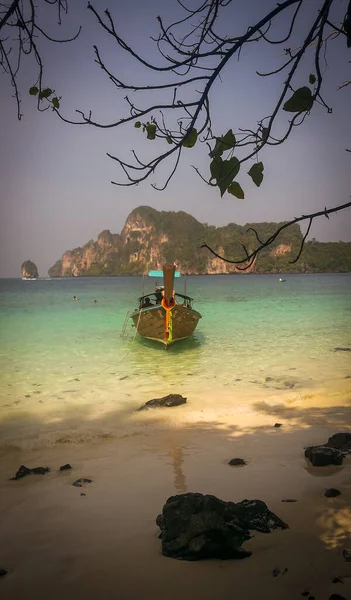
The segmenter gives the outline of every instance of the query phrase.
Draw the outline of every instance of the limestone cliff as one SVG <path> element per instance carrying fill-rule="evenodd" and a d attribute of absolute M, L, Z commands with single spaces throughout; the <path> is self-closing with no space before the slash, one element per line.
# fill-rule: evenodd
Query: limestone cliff
<path fill-rule="evenodd" d="M 231 223 L 224 227 L 216 227 L 200 223 L 192 216 L 182 211 L 176 212 L 159 211 L 147 206 L 140 206 L 130 213 L 120 234 L 112 234 L 109 230 L 105 230 L 98 235 L 97 241 L 91 240 L 82 247 L 66 251 L 49 271 L 50 277 L 86 276 L 140 275 L 152 268 L 159 268 L 162 264 L 175 261 L 179 270 L 183 273 L 192 274 L 225 274 L 240 272 L 234 265 L 222 261 L 200 247 L 204 241 L 221 255 L 229 259 L 243 258 L 243 244 L 250 253 L 256 246 L 257 242 L 254 232 L 248 230 L 252 227 L 258 231 L 260 237 L 266 239 L 273 234 L 282 223 L 257 223 L 241 226 Z M 299 225 L 294 225 L 282 233 L 277 242 L 262 252 L 250 270 L 257 273 L 268 272 L 284 272 L 288 271 L 301 272 L 311 270 L 302 257 L 298 265 L 291 266 L 290 261 L 297 253 L 302 241 L 302 235 Z"/>
<path fill-rule="evenodd" d="M 24 262 L 23 262 L 21 266 L 21 275 L 23 279 L 35 279 L 39 277 L 38 272 L 37 266 L 32 261 L 28 260 Z"/>

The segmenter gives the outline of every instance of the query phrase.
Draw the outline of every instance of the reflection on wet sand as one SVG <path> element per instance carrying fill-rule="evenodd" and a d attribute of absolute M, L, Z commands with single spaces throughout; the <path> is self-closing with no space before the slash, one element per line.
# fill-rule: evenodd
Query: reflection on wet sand
<path fill-rule="evenodd" d="M 351 536 L 351 508 L 348 506 L 344 506 L 340 508 L 336 505 L 340 505 L 340 500 L 334 501 L 335 506 L 324 509 L 322 514 L 318 517 L 317 524 L 322 530 L 321 537 L 322 541 L 329 550 L 338 548 L 342 549 Z"/>
<path fill-rule="evenodd" d="M 184 451 L 182 447 L 172 443 L 170 454 L 172 462 L 173 469 L 174 475 L 174 487 L 178 493 L 184 493 L 188 491 L 185 475 L 183 469 L 183 464 L 184 460 L 183 453 Z"/>

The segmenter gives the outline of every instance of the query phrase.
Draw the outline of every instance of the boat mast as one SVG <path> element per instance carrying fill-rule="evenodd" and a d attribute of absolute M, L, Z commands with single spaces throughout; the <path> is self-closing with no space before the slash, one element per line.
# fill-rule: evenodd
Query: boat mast
<path fill-rule="evenodd" d="M 167 305 L 169 306 L 173 297 L 174 282 L 175 270 L 175 265 L 168 264 L 163 266 L 164 288 L 164 297 Z"/>

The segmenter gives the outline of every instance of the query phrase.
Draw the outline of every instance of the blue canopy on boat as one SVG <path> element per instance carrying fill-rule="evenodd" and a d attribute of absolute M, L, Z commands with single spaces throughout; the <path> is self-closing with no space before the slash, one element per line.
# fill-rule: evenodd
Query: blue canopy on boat
<path fill-rule="evenodd" d="M 163 277 L 163 271 L 159 270 L 152 270 L 148 272 L 148 276 L 152 277 L 156 277 L 160 278 Z M 176 277 L 180 277 L 181 276 L 180 272 L 176 271 L 175 272 L 174 276 Z"/>

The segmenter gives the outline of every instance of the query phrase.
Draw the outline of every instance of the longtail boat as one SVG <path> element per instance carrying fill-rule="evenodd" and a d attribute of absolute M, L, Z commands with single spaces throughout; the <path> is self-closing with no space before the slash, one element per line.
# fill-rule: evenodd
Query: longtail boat
<path fill-rule="evenodd" d="M 129 316 L 132 320 L 137 332 L 141 337 L 161 343 L 167 347 L 176 342 L 190 337 L 194 332 L 199 320 L 203 316 L 192 308 L 193 299 L 187 295 L 175 292 L 174 287 L 174 281 L 175 277 L 179 277 L 180 273 L 176 272 L 175 265 L 164 265 L 162 271 L 150 271 L 149 276 L 163 277 L 163 285 L 157 285 L 154 292 L 142 296 L 138 298 L 139 304 L 139 308 L 131 312 Z"/>

